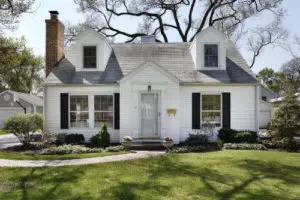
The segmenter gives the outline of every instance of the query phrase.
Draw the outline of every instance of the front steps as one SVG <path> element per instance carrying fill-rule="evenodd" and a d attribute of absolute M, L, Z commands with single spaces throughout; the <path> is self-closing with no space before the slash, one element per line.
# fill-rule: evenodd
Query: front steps
<path fill-rule="evenodd" d="M 158 138 L 158 139 L 135 138 L 132 140 L 132 144 L 130 148 L 130 149 L 135 150 L 163 150 L 165 149 L 163 145 L 163 139 Z"/>

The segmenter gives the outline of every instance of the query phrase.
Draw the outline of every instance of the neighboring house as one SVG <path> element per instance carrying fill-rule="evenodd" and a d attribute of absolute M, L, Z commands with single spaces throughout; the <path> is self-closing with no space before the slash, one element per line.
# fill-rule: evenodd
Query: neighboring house
<path fill-rule="evenodd" d="M 110 44 L 103 35 L 91 30 L 84 31 L 77 36 L 75 43 L 64 53 L 64 30 L 63 25 L 58 19 L 58 12 L 50 11 L 51 19 L 46 20 L 46 78 L 44 88 L 44 98 L 46 125 L 45 129 L 53 132 L 74 133 L 83 133 L 87 139 L 97 133 L 101 124 L 107 123 L 112 142 L 120 142 L 124 136 L 128 135 L 137 138 L 143 136 L 172 137 L 176 143 L 185 140 L 189 134 L 201 129 L 208 121 L 216 126 L 216 131 L 222 127 L 240 130 L 249 130 L 258 131 L 259 127 L 260 103 L 260 84 L 235 45 L 222 33 L 211 26 L 199 33 L 192 43 L 156 43 L 153 37 L 142 38 L 142 43 L 136 44 Z"/>
<path fill-rule="evenodd" d="M 280 97 L 271 99 L 270 102 L 274 104 L 276 106 L 280 104 L 284 99 L 284 97 L 282 96 Z M 300 101 L 300 93 L 298 92 L 294 94 L 296 95 L 294 96 L 296 96 L 298 101 Z"/>
<path fill-rule="evenodd" d="M 3 126 L 3 119 L 7 117 L 8 116 L 18 113 L 43 113 L 43 99 L 34 95 L 7 90 L 1 93 L 0 94 L 0 127 Z"/>
<path fill-rule="evenodd" d="M 278 96 L 277 93 L 276 93 L 263 84 L 261 84 L 261 94 L 260 105 L 259 124 L 259 128 L 263 128 L 261 129 L 267 128 L 268 125 L 273 115 L 274 111 L 273 105 L 274 104 L 270 103 L 270 100 L 277 97 Z"/>

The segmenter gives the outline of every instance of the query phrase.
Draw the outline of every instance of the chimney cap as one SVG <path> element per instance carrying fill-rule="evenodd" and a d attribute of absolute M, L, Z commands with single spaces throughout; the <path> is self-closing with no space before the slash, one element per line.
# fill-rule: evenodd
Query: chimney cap
<path fill-rule="evenodd" d="M 52 15 L 59 15 L 59 12 L 55 10 L 51 10 L 48 12 Z"/>
<path fill-rule="evenodd" d="M 147 36 L 141 36 L 141 43 L 155 43 L 156 41 L 156 36 L 154 35 L 149 35 Z"/>

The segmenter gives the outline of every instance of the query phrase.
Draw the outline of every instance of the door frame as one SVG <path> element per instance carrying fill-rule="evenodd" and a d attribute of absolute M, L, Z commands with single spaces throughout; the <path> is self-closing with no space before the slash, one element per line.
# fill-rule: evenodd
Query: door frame
<path fill-rule="evenodd" d="M 157 120 L 157 125 L 158 137 L 161 137 L 161 123 L 162 119 L 161 104 L 161 92 L 159 91 L 154 90 L 152 91 L 139 91 L 138 96 L 138 129 L 138 137 L 143 137 L 142 133 L 141 116 L 141 98 L 142 94 L 157 94 L 158 98 L 158 113 L 160 113 Z"/>

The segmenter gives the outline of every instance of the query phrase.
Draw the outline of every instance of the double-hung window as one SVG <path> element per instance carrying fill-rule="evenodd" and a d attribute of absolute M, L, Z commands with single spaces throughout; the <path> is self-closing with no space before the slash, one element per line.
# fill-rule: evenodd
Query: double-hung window
<path fill-rule="evenodd" d="M 97 50 L 96 46 L 84 46 L 83 49 L 83 62 L 84 62 L 83 64 L 84 68 L 96 68 L 97 66 Z"/>
<path fill-rule="evenodd" d="M 89 114 L 88 103 L 88 96 L 86 95 L 83 95 L 79 96 L 70 96 L 70 127 L 88 127 Z"/>
<path fill-rule="evenodd" d="M 94 96 L 94 111 L 95 127 L 99 127 L 104 123 L 106 124 L 108 128 L 113 128 L 113 118 L 114 114 L 113 110 L 113 96 L 111 95 L 98 95 Z"/>
<path fill-rule="evenodd" d="M 208 45 L 204 45 L 204 53 L 205 67 L 218 67 L 218 45 L 216 44 L 206 44 Z"/>
<path fill-rule="evenodd" d="M 221 95 L 202 95 L 202 107 L 201 111 L 202 125 L 204 126 L 208 124 L 214 125 L 217 126 L 221 126 Z"/>

